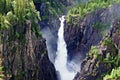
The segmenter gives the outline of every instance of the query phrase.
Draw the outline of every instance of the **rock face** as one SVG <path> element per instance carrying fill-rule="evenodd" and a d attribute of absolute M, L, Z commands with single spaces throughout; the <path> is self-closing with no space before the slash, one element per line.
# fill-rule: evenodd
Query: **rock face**
<path fill-rule="evenodd" d="M 45 40 L 41 37 L 38 38 L 35 34 L 31 29 L 31 23 L 29 20 L 25 22 L 25 24 L 21 30 L 23 33 L 20 34 L 21 37 L 20 38 L 16 38 L 16 36 L 12 36 L 13 33 L 14 35 L 14 32 L 18 30 L 19 29 L 14 29 L 15 31 L 12 31 L 12 29 L 9 29 L 6 33 L 6 30 L 3 34 L 5 35 L 2 38 L 2 50 L 0 49 L 2 51 L 4 71 L 5 76 L 5 80 L 37 80 L 57 80 L 56 72 L 54 66 L 50 61 L 48 57 L 48 55 L 46 47 Z M 24 30 L 25 28 L 25 32 Z"/>
<path fill-rule="evenodd" d="M 86 57 L 86 54 L 91 51 L 91 46 L 97 46 L 97 48 L 99 52 L 96 54 L 101 53 L 97 56 L 101 56 L 105 59 L 108 54 L 106 53 L 110 53 L 111 56 L 114 55 L 118 56 L 119 54 L 119 49 L 117 48 L 118 46 L 120 41 L 119 38 L 120 37 L 117 32 L 119 32 L 119 30 L 117 27 L 118 20 L 120 16 L 119 11 L 120 13 L 120 5 L 119 4 L 115 5 L 114 5 L 111 7 L 104 9 L 97 10 L 92 13 L 89 13 L 86 17 L 75 24 L 71 25 L 70 24 L 66 24 L 65 31 L 64 36 L 65 34 L 65 40 L 67 44 L 68 53 L 69 57 L 69 60 L 72 60 L 76 54 L 78 58 L 79 56 L 79 60 L 78 60 L 80 63 L 81 59 L 83 60 L 83 61 L 81 65 L 81 72 L 76 75 L 75 80 L 94 80 L 99 79 L 97 80 L 102 80 L 102 78 L 101 74 L 111 70 L 114 66 L 111 64 L 104 63 L 104 61 L 98 60 L 100 59 L 93 56 L 95 55 L 91 55 L 91 57 Z M 103 43 L 105 39 L 106 41 L 106 38 L 110 38 L 112 40 L 113 44 L 112 48 L 107 45 L 107 47 L 102 45 L 102 41 Z M 110 51 L 112 50 L 116 52 L 114 52 Z M 115 46 L 116 44 L 117 46 Z M 117 54 L 114 54 L 115 53 Z M 82 55 L 82 58 L 81 57 Z"/>
<path fill-rule="evenodd" d="M 39 71 L 39 76 L 38 80 L 58 80 L 57 77 L 56 72 L 54 71 L 56 71 L 53 64 L 51 63 L 49 59 L 47 53 L 45 56 L 44 54 L 43 60 L 42 58 L 41 62 L 39 62 L 40 67 L 38 68 L 40 68 Z"/>
<path fill-rule="evenodd" d="M 47 51 L 45 43 L 45 40 L 41 40 L 40 43 L 39 48 L 38 46 L 39 50 L 38 48 L 39 51 L 37 51 L 36 58 L 37 58 L 36 62 L 38 66 L 38 80 L 57 80 L 56 70 L 55 70 L 54 66 L 51 62 L 48 57 Z M 41 54 L 42 53 L 44 54 Z"/>
<path fill-rule="evenodd" d="M 83 56 L 82 59 L 85 58 L 86 52 L 87 54 L 91 47 L 91 46 L 98 45 L 98 44 L 106 34 L 107 32 L 108 34 L 111 29 L 111 27 L 118 21 L 116 21 L 120 15 L 119 13 L 120 11 L 120 5 L 119 4 L 115 5 L 106 9 L 97 10 L 92 13 L 89 13 L 86 17 L 75 24 L 71 25 L 70 24 L 66 24 L 65 31 L 64 36 L 65 34 L 65 40 L 67 44 L 68 53 L 70 61 L 73 57 L 74 58 L 75 55 L 79 55 L 80 58 L 81 58 L 80 56 Z"/>
<path fill-rule="evenodd" d="M 85 58 L 82 63 L 81 70 L 81 72 L 77 75 L 79 76 L 76 76 L 75 80 L 102 80 L 103 78 L 102 74 L 106 73 L 110 71 L 116 66 L 120 66 L 120 62 L 119 58 L 120 58 L 119 54 L 120 54 L 118 46 L 119 48 L 120 44 L 120 23 L 116 24 L 118 25 L 115 24 L 113 28 L 115 29 L 109 33 L 111 34 L 107 34 L 109 35 L 103 39 L 97 47 L 98 51 L 97 53 L 97 57 L 95 57 L 95 54 L 92 54 L 92 55 Z M 92 49 L 89 51 L 89 55 L 91 53 Z M 111 42 L 106 42 L 109 41 Z M 95 53 L 94 51 L 93 53 Z M 111 58 L 113 59 L 110 59 Z"/>

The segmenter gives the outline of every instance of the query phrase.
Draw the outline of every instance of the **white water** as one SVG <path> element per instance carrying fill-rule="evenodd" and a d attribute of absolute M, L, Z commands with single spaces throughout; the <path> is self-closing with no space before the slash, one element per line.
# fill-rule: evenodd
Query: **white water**
<path fill-rule="evenodd" d="M 64 40 L 64 23 L 65 19 L 63 15 L 62 17 L 59 18 L 61 22 L 61 23 L 58 33 L 58 43 L 57 41 L 58 46 L 56 54 L 57 56 L 55 60 L 55 67 L 57 71 L 59 71 L 60 76 L 60 80 L 73 80 L 76 73 L 74 72 L 72 72 L 68 70 L 66 65 L 67 63 L 67 53 L 66 44 Z"/>

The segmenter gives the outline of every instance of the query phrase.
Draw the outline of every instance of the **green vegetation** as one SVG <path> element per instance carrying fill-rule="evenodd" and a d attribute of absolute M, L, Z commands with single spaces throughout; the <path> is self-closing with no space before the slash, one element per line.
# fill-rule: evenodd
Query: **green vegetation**
<path fill-rule="evenodd" d="M 96 58 L 98 57 L 99 50 L 98 50 L 97 46 L 92 46 L 88 54 L 87 53 L 87 57 L 90 56 L 92 56 Z"/>
<path fill-rule="evenodd" d="M 115 48 L 114 45 L 113 40 L 112 42 L 111 38 L 105 38 L 102 42 L 103 47 L 104 46 L 106 46 L 110 47 Z"/>
<path fill-rule="evenodd" d="M 32 30 L 36 32 L 37 35 L 40 34 L 37 30 L 39 30 L 39 28 L 40 28 L 38 24 L 35 23 L 38 22 L 40 19 L 39 13 L 40 12 L 36 11 L 34 4 L 32 0 L 0 0 L 0 4 L 1 2 L 0 6 L 4 6 L 5 7 L 1 7 L 0 12 L 0 30 L 3 29 L 9 29 L 7 28 L 12 27 L 16 25 L 17 23 L 17 26 L 20 25 L 18 26 L 22 28 L 26 20 L 30 20 L 32 23 Z"/>
<path fill-rule="evenodd" d="M 104 74 L 103 80 L 120 80 L 120 63 L 119 65 L 120 61 L 119 53 L 120 55 L 119 48 L 120 44 L 119 43 L 119 39 L 118 41 L 119 37 L 120 33 L 119 35 L 120 27 L 120 25 L 118 21 L 118 24 L 117 29 L 113 35 L 114 36 L 112 40 L 110 38 L 106 38 L 101 44 L 104 46 L 108 46 L 109 49 L 107 50 L 112 53 L 107 53 L 106 57 L 104 58 L 105 59 L 101 58 L 103 62 L 108 64 L 112 65 L 112 69 L 113 68 L 110 72 L 106 73 L 102 73 Z M 116 50 L 116 48 L 118 50 L 118 54 Z M 117 44 L 115 43 L 118 42 Z"/>
<path fill-rule="evenodd" d="M 41 36 L 39 22 L 41 20 L 40 17 L 40 13 L 36 10 L 34 5 L 33 0 L 0 0 L 0 51 L 0 55 L 3 54 L 1 59 L 1 56 L 0 59 L 0 67 L 0 78 L 3 78 L 3 77 L 8 80 L 26 80 L 24 79 L 20 79 L 27 76 L 27 75 L 29 75 L 24 73 L 28 71 L 27 70 L 23 72 L 21 68 L 17 68 L 16 67 L 18 67 L 28 65 L 25 63 L 26 61 L 24 59 L 25 54 L 29 53 L 34 54 L 32 57 L 35 57 L 33 56 L 36 54 L 32 52 L 32 43 L 30 43 L 30 39 L 31 41 L 34 37 L 32 36 L 36 36 L 37 38 L 41 38 Z M 16 68 L 16 74 L 15 72 L 14 74 L 13 65 L 15 70 L 15 68 Z M 4 66 L 4 62 L 8 63 L 9 61 L 9 64 L 5 65 Z M 27 49 L 28 51 L 29 49 L 31 50 L 30 52 L 24 51 Z M 2 48 L 1 45 L 5 46 L 3 50 L 1 48 Z M 31 48 L 29 48 L 26 46 L 31 46 Z M 22 64 L 20 64 L 24 61 L 24 65 Z M 7 54 L 7 56 L 3 55 L 6 54 Z M 22 50 L 24 49 L 22 48 L 26 48 L 26 49 Z M 2 61 L 2 59 L 3 58 L 4 61 Z M 4 70 L 4 75 L 3 73 Z M 17 55 L 17 59 L 16 57 Z M 26 43 L 27 42 L 29 43 Z M 30 60 L 30 57 L 29 58 Z M 3 79 L 0 79 L 1 80 Z"/>
<path fill-rule="evenodd" d="M 108 52 L 111 52 L 113 54 L 116 54 L 116 51 L 115 46 L 112 40 L 110 39 L 112 38 L 106 38 L 102 41 L 101 45 L 105 46 L 111 49 L 108 50 Z M 112 56 L 113 56 L 114 55 L 112 55 Z"/>
<path fill-rule="evenodd" d="M 119 67 L 115 69 L 112 69 L 111 73 L 106 75 L 103 79 L 104 80 L 119 80 L 120 78 L 120 67 Z"/>
<path fill-rule="evenodd" d="M 39 64 L 36 65 L 35 61 L 34 59 L 32 63 L 32 60 L 34 56 L 36 57 L 35 51 L 33 50 L 36 50 L 36 52 L 39 52 L 37 48 L 37 47 L 41 47 L 38 45 L 37 46 L 35 45 L 39 42 L 33 40 L 35 37 L 35 40 L 37 40 L 36 37 L 37 35 L 37 38 L 41 38 L 40 28 L 39 23 L 40 20 L 44 20 L 49 19 L 56 16 L 62 12 L 63 12 L 63 7 L 65 8 L 62 3 L 59 3 L 59 0 L 33 0 L 0 0 L 0 46 L 2 45 L 4 46 L 3 53 L 4 54 L 5 52 L 5 56 L 4 56 L 7 60 L 3 59 L 5 60 L 7 65 L 2 65 L 2 59 L 1 55 L 2 50 L 0 53 L 0 80 L 4 79 L 5 77 L 10 79 L 13 80 L 22 80 L 21 78 L 25 76 L 26 77 L 28 77 L 29 73 L 28 75 L 27 69 L 29 69 L 33 68 L 36 72 L 32 71 L 35 72 L 31 75 L 37 76 L 38 72 Z M 95 58 L 97 62 L 98 61 L 95 65 L 92 75 L 95 76 L 97 75 L 97 69 L 99 66 L 99 64 L 103 64 L 103 66 L 106 65 L 111 68 L 115 68 L 117 69 L 113 69 L 110 74 L 108 72 L 107 74 L 104 78 L 104 80 L 118 80 L 116 79 L 120 78 L 120 67 L 117 67 L 120 65 L 118 65 L 120 60 L 117 53 L 116 52 L 116 48 L 111 38 L 105 38 L 100 45 L 104 48 L 107 48 L 105 51 L 106 54 L 103 53 L 104 50 L 100 49 L 102 50 L 98 49 L 101 47 L 97 46 L 92 46 L 91 49 L 87 55 L 88 58 L 89 56 L 92 60 L 91 63 L 95 61 L 94 60 Z M 110 7 L 110 6 L 115 4 L 120 3 L 120 0 L 89 0 L 89 1 L 85 3 L 85 2 L 78 5 L 77 5 L 69 10 L 67 16 L 67 22 L 71 24 L 75 24 L 89 13 L 95 11 L 99 9 L 104 8 Z M 33 1 L 36 3 L 43 3 L 44 6 L 41 6 L 44 8 L 42 14 L 41 18 L 40 19 L 40 14 L 35 8 Z M 104 30 L 106 25 L 99 23 L 101 22 L 96 22 L 98 23 L 92 24 L 93 28 Z M 46 53 L 46 50 L 44 50 L 44 51 L 40 53 L 42 58 Z M 27 68 L 30 66 L 29 65 L 35 65 L 31 67 L 32 68 Z M 15 71 L 11 69 L 15 69 L 16 73 L 11 71 Z M 118 30 L 119 35 L 120 34 L 120 30 Z M 63 2 L 67 0 L 62 0 L 62 2 Z M 25 80 L 26 80 L 26 78 L 22 79 Z M 29 59 L 26 58 L 30 57 L 29 58 Z M 40 61 L 42 59 L 41 57 Z M 15 61 L 16 58 L 16 63 Z M 17 55 L 17 59 L 16 57 Z M 8 64 L 7 62 L 8 60 Z"/>
<path fill-rule="evenodd" d="M 97 67 L 99 67 L 99 64 L 103 64 L 103 65 L 108 67 L 106 68 L 117 68 L 117 69 L 113 69 L 111 73 L 111 70 L 109 70 L 106 72 L 101 74 L 100 76 L 103 78 L 104 76 L 104 80 L 119 80 L 120 78 L 120 67 L 118 68 L 117 67 L 119 66 L 120 58 L 118 57 L 119 53 L 116 53 L 116 48 L 113 41 L 111 40 L 112 39 L 107 37 L 102 41 L 101 46 L 103 48 L 101 48 L 98 46 L 92 46 L 88 54 L 87 55 L 88 60 L 89 58 L 93 59 L 97 59 L 98 60 L 96 65 L 93 66 L 95 66 L 93 70 L 93 71 L 96 75 L 97 71 Z M 94 60 L 93 63 L 94 65 Z"/>
<path fill-rule="evenodd" d="M 2 58 L 0 56 L 0 80 L 4 80 L 5 75 L 2 73 L 4 73 L 3 70 L 4 72 L 3 68 L 4 68 L 2 65 Z"/>
<path fill-rule="evenodd" d="M 114 66 L 118 66 L 119 58 L 118 59 L 118 54 L 116 53 L 116 49 L 114 44 L 112 40 L 110 38 L 106 38 L 102 43 L 103 46 L 107 46 L 109 49 L 108 50 L 108 54 L 107 52 L 106 58 L 102 59 L 104 61 L 102 62 L 110 63 Z M 110 52 L 110 53 L 109 54 L 109 52 Z"/>
<path fill-rule="evenodd" d="M 57 17 L 58 15 L 59 14 L 63 12 L 63 6 L 65 9 L 65 7 L 62 2 L 61 4 L 61 1 L 51 0 L 34 0 L 34 3 L 41 3 L 45 5 L 41 7 L 45 8 L 44 9 L 42 13 L 44 14 L 41 15 L 41 19 L 44 20 L 49 19 L 50 15 L 53 17 L 53 16 Z M 62 1 L 64 2 L 65 1 L 66 3 L 66 0 Z"/>
<path fill-rule="evenodd" d="M 101 46 L 102 45 L 105 49 L 105 47 L 108 48 L 104 57 L 101 49 L 100 51 L 99 48 L 96 46 L 92 46 L 88 54 L 87 53 L 87 57 L 93 56 L 94 58 L 98 58 L 101 62 L 105 63 L 109 63 L 114 66 L 117 66 L 119 61 L 118 54 L 116 54 L 116 50 L 114 44 L 110 38 L 105 38 L 102 42 Z"/>
<path fill-rule="evenodd" d="M 92 23 L 92 27 L 97 30 L 98 30 L 99 33 L 103 35 L 105 35 L 104 32 L 106 29 L 107 31 L 107 28 L 111 25 L 106 23 L 102 23 L 99 21 L 97 22 L 93 24 Z"/>
<path fill-rule="evenodd" d="M 89 1 L 85 3 L 86 2 L 82 3 L 81 3 L 77 5 L 76 6 L 71 8 L 68 12 L 67 17 L 67 22 L 71 24 L 75 24 L 87 14 L 94 11 L 102 8 L 106 8 L 109 7 L 114 4 L 120 3 L 120 0 L 89 0 Z"/>

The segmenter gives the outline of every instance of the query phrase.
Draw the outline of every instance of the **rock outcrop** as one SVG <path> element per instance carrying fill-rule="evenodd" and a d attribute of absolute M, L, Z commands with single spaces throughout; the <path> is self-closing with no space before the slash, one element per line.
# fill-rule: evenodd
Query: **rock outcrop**
<path fill-rule="evenodd" d="M 65 40 L 67 44 L 68 53 L 70 61 L 75 55 L 79 55 L 80 58 L 81 58 L 80 56 L 83 56 L 82 59 L 85 58 L 86 52 L 87 54 L 91 47 L 92 46 L 98 45 L 99 42 L 103 39 L 106 34 L 110 32 L 111 28 L 113 25 L 114 23 L 115 25 L 120 15 L 119 13 L 120 11 L 120 5 L 118 4 L 116 5 L 115 5 L 106 9 L 100 9 L 86 15 L 84 19 L 82 19 L 78 22 L 75 24 L 66 24 L 65 31 L 64 36 L 65 34 Z"/>
<path fill-rule="evenodd" d="M 118 25 L 120 14 L 119 15 L 120 9 L 120 5 L 118 4 L 117 4 L 105 9 L 100 9 L 86 15 L 84 19 L 82 19 L 78 22 L 75 24 L 66 24 L 65 31 L 64 36 L 65 34 L 65 40 L 67 44 L 68 53 L 69 57 L 69 60 L 72 60 L 76 54 L 78 58 L 79 56 L 79 62 L 81 62 L 81 59 L 83 60 L 81 64 L 81 72 L 76 75 L 75 80 L 102 80 L 103 76 L 103 73 L 106 73 L 116 66 L 120 65 L 119 59 L 116 57 L 119 57 L 119 48 L 118 48 L 120 40 L 119 30 L 119 23 Z M 96 46 L 96 48 L 94 49 L 90 47 L 92 46 Z M 98 52 L 97 53 L 95 52 L 94 51 L 94 50 Z M 110 59 L 108 59 L 108 55 L 109 57 Z M 114 58 L 111 59 L 111 56 L 112 57 Z M 90 54 L 92 55 L 89 55 Z M 82 58 L 81 57 L 82 55 Z"/>
<path fill-rule="evenodd" d="M 17 25 L 15 26 L 13 31 L 12 28 L 11 28 L 3 33 L 2 41 L 2 45 L 3 45 L 1 49 L 2 53 L 3 62 L 5 78 L 7 80 L 38 80 L 57 80 L 56 72 L 54 66 L 50 61 L 48 57 L 48 55 L 46 47 L 45 40 L 41 37 L 37 37 L 33 31 L 32 33 L 31 26 L 31 22 L 28 20 L 27 20 L 24 25 L 21 29 L 16 29 Z M 14 33 L 18 31 L 19 30 L 23 33 L 19 34 L 20 37 L 16 38 L 18 36 L 14 36 Z"/>
<path fill-rule="evenodd" d="M 76 76 L 75 80 L 102 80 L 104 76 L 103 74 L 104 74 L 110 71 L 117 66 L 120 66 L 120 55 L 119 57 L 120 51 L 119 53 L 120 49 L 118 48 L 120 45 L 120 21 L 118 24 L 113 26 L 114 30 L 110 32 L 110 34 L 101 41 L 97 47 L 96 45 L 96 49 L 93 49 L 93 48 L 89 51 L 88 55 L 83 61 L 81 65 L 82 65 L 81 68 L 81 70 L 78 77 Z M 95 51 L 95 50 L 98 50 L 96 54 Z"/>
<path fill-rule="evenodd" d="M 45 44 L 45 40 L 44 39 L 39 42 L 41 44 L 37 46 L 40 46 L 38 48 L 40 49 L 37 49 L 36 54 L 37 52 L 36 56 L 36 60 L 37 58 L 36 62 L 38 66 L 38 80 L 57 80 L 57 78 L 56 71 L 54 66 L 51 62 L 48 57 L 47 49 Z"/>

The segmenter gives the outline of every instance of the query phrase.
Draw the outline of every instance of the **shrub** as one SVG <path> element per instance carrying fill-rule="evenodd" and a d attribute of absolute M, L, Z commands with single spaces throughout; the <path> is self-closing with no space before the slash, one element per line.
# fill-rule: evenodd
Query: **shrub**
<path fill-rule="evenodd" d="M 73 24 L 77 22 L 73 22 L 75 21 L 70 18 L 74 18 L 73 19 L 77 18 L 79 22 L 79 19 L 81 19 L 87 14 L 96 10 L 101 9 L 99 8 L 104 8 L 109 7 L 114 4 L 120 3 L 120 0 L 89 0 L 86 2 L 84 2 L 77 5 L 73 7 L 68 11 L 67 16 L 67 21 L 68 23 L 72 23 Z"/>
<path fill-rule="evenodd" d="M 111 73 L 106 75 L 105 76 L 103 79 L 104 80 L 117 80 L 119 78 L 120 80 L 120 67 L 119 67 L 115 69 L 112 69 Z"/>

